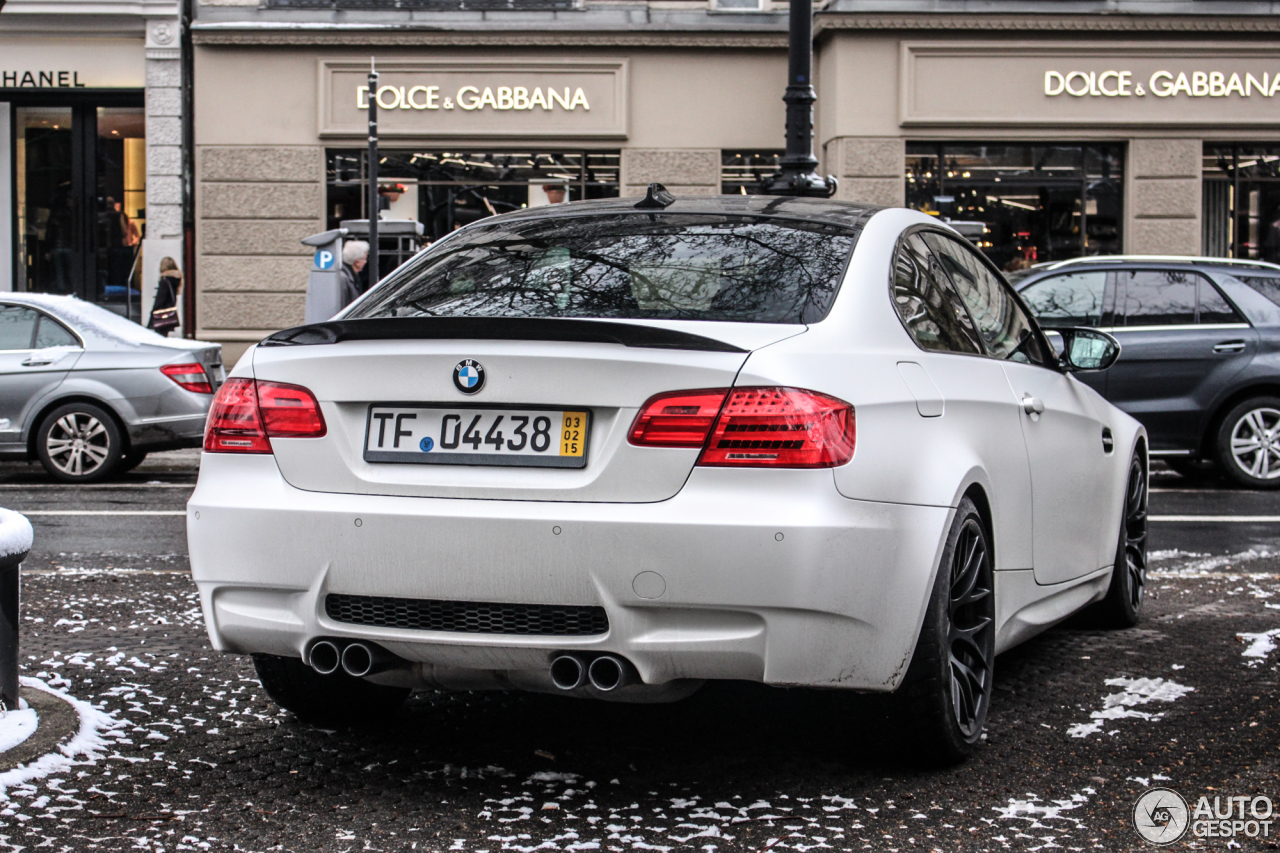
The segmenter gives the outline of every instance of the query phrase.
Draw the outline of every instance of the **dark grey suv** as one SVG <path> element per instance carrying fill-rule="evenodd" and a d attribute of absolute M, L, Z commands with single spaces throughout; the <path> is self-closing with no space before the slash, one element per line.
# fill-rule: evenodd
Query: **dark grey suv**
<path fill-rule="evenodd" d="M 1194 474 L 1199 460 L 1213 460 L 1235 481 L 1253 488 L 1280 488 L 1280 265 L 1215 258 L 1100 256 L 1038 266 L 1017 276 L 1014 284 L 1044 327 L 1092 326 L 1113 334 L 1122 344 L 1120 358 L 1107 370 L 1077 376 L 1145 425 L 1150 435 L 1152 457 L 1161 457 L 1182 474 Z"/>

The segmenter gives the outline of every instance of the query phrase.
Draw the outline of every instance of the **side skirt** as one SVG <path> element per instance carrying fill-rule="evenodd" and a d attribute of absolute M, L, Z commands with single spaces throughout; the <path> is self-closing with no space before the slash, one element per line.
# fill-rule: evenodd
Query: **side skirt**
<path fill-rule="evenodd" d="M 1088 605 L 1105 597 L 1113 568 L 1108 566 L 1076 579 L 1053 585 L 1036 584 L 1033 569 L 998 571 L 994 573 L 997 627 L 996 653 L 1001 653 L 1053 626 Z"/>

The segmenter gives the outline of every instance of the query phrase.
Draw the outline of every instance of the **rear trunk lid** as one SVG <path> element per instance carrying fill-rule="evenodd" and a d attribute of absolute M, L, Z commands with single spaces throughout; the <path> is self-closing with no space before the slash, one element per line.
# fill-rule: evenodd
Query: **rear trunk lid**
<path fill-rule="evenodd" d="M 311 345 L 265 345 L 254 349 L 253 368 L 256 379 L 306 386 L 318 399 L 328 430 L 323 438 L 271 439 L 283 478 L 299 489 L 332 493 L 550 501 L 649 502 L 667 499 L 680 491 L 699 455 L 698 449 L 636 447 L 627 442 L 627 432 L 642 404 L 653 395 L 674 390 L 730 387 L 750 351 L 805 331 L 804 325 L 672 321 L 608 322 L 561 321 L 533 323 L 496 339 L 469 332 L 467 322 L 451 321 L 452 336 L 409 336 L 395 330 L 395 321 L 377 320 L 377 334 L 333 336 L 336 342 Z M 366 460 L 366 430 L 377 428 L 370 408 L 390 406 L 444 409 L 470 418 L 474 409 L 541 409 L 587 412 L 589 418 L 584 467 L 526 467 L 510 464 L 424 464 Z M 465 395 L 454 383 L 455 367 L 468 358 L 483 368 L 485 381 L 479 392 Z"/>

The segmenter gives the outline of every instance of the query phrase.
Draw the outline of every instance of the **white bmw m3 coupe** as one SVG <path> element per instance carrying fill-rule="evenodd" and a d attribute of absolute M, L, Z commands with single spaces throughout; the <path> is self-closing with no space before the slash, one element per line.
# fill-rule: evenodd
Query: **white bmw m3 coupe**
<path fill-rule="evenodd" d="M 253 658 L 267 694 L 304 718 L 367 717 L 398 706 L 413 689 L 518 689 L 639 702 L 679 700 L 712 678 L 895 694 L 922 742 L 939 757 L 958 761 L 978 744 L 990 704 L 996 655 L 1089 605 L 1111 626 L 1135 625 L 1143 605 L 1148 459 L 1143 427 L 1072 376 L 1114 362 L 1119 345 L 1098 330 L 1061 329 L 1050 342 L 991 263 L 947 226 L 920 212 L 814 200 L 764 197 L 674 198 L 654 184 L 645 198 L 585 202 L 495 216 L 459 230 L 410 260 L 333 320 L 274 333 L 242 357 L 210 409 L 198 486 L 187 508 L 191 564 L 214 647 Z"/>

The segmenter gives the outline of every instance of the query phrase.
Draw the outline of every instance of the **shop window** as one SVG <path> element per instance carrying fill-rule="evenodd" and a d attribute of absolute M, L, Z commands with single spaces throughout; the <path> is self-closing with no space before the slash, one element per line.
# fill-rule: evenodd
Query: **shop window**
<path fill-rule="evenodd" d="M 580 0 L 265 0 L 264 7 L 271 9 L 398 10 L 455 11 L 511 11 L 574 10 L 583 8 Z"/>
<path fill-rule="evenodd" d="M 619 151 L 490 152 L 394 149 L 381 151 L 378 180 L 381 219 L 410 219 L 424 223 L 423 243 L 429 243 L 468 223 L 493 215 L 529 207 L 588 199 L 619 197 Z M 331 149 L 327 151 L 327 228 L 337 228 L 342 220 L 367 218 L 367 151 L 356 149 Z M 388 242 L 380 248 L 380 269 L 383 275 L 395 267 L 403 256 L 403 248 Z"/>
<path fill-rule="evenodd" d="M 1110 254 L 1121 252 L 1123 153 L 1121 145 L 1052 144 L 1048 145 L 908 142 L 905 173 L 907 205 L 949 222 L 1002 269 L 1009 273 L 1036 263 L 1087 255 Z"/>
<path fill-rule="evenodd" d="M 1206 144 L 1203 157 L 1202 232 L 1202 250 L 1206 255 L 1257 260 L 1280 263 L 1280 146 L 1224 144 Z"/>
<path fill-rule="evenodd" d="M 132 319 L 141 319 L 139 261 L 146 224 L 146 177 L 145 116 L 142 106 L 102 107 L 88 103 L 71 106 L 18 106 L 14 108 L 14 161 L 18 290 L 74 295 L 106 306 Z"/>
<path fill-rule="evenodd" d="M 764 179 L 778 171 L 778 162 L 785 152 L 780 150 L 744 151 L 737 149 L 722 150 L 721 179 L 721 192 L 727 195 L 756 194 Z"/>

